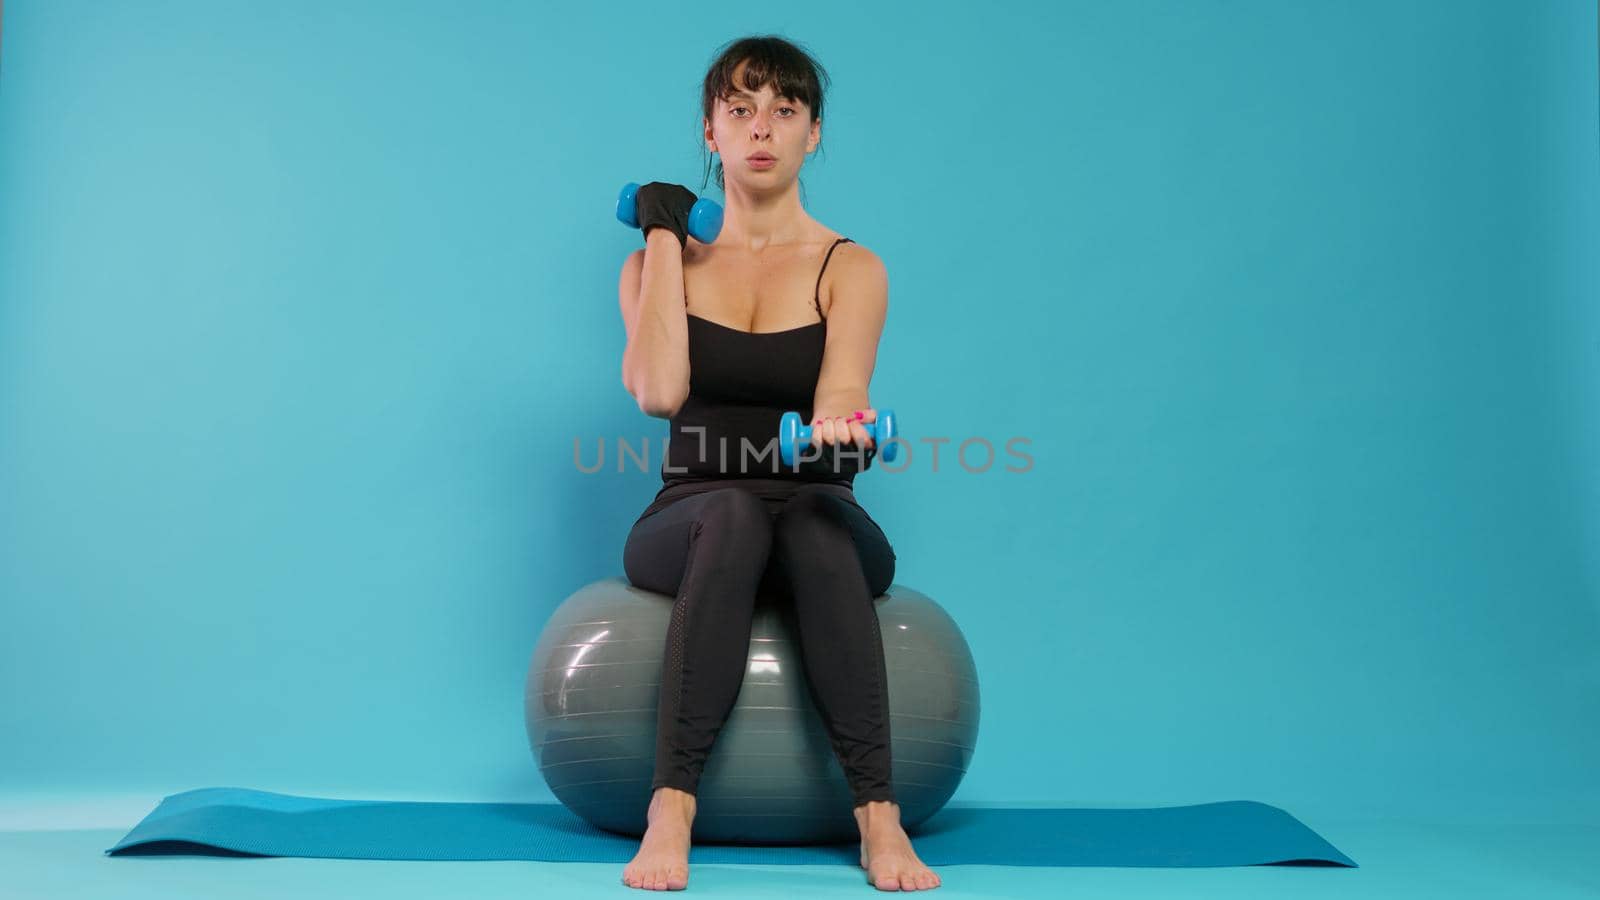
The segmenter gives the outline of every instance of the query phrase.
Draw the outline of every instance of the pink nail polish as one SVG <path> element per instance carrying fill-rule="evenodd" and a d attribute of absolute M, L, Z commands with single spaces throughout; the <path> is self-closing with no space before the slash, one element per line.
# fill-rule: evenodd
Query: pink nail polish
<path fill-rule="evenodd" d="M 855 413 L 855 419 L 859 420 L 864 419 L 864 413 L 858 409 Z"/>

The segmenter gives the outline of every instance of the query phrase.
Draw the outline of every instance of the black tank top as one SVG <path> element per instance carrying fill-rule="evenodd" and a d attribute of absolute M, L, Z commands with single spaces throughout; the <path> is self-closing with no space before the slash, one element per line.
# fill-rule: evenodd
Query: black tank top
<path fill-rule="evenodd" d="M 864 465 L 848 456 L 836 459 L 832 452 L 824 452 L 820 458 L 785 466 L 778 454 L 777 439 L 780 420 L 785 411 L 798 411 L 805 426 L 811 424 L 814 396 L 825 349 L 826 323 L 820 308 L 820 281 L 835 248 L 850 238 L 840 238 L 829 248 L 818 275 L 814 301 L 820 321 L 778 332 L 745 332 L 688 313 L 689 393 L 677 414 L 670 419 L 668 448 L 662 469 L 664 488 L 686 483 L 741 477 L 852 484 L 855 471 Z M 802 446 L 802 452 L 815 456 L 815 451 Z"/>

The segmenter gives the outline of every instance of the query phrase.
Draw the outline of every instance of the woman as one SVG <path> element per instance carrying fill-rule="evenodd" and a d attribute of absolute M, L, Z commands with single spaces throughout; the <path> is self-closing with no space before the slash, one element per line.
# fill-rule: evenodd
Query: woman
<path fill-rule="evenodd" d="M 875 447 L 862 425 L 877 420 L 866 394 L 888 305 L 885 268 L 875 255 L 810 218 L 800 202 L 796 179 L 806 156 L 819 145 L 824 75 L 811 56 L 784 39 L 749 37 L 727 45 L 703 79 L 702 106 L 705 146 L 722 157 L 717 178 L 726 195 L 724 224 L 713 245 L 689 239 L 684 228 L 695 196 L 681 186 L 652 182 L 635 195 L 646 247 L 628 256 L 618 287 L 627 337 L 621 377 L 643 412 L 671 421 L 663 487 L 633 526 L 624 549 L 624 569 L 635 586 L 675 595 L 662 674 L 653 793 L 641 847 L 622 875 L 626 885 L 655 889 L 684 889 L 697 783 L 718 732 L 735 701 L 745 672 L 755 596 L 769 578 L 793 595 L 805 672 L 852 791 L 861 840 L 861 865 L 879 890 L 915 890 L 939 886 L 940 879 L 918 860 L 902 827 L 890 780 L 886 679 L 874 597 L 886 591 L 894 575 L 894 553 L 883 533 L 853 497 L 854 472 L 869 465 Z M 793 467 L 777 460 L 779 417 L 792 408 L 812 421 L 812 442 Z"/>

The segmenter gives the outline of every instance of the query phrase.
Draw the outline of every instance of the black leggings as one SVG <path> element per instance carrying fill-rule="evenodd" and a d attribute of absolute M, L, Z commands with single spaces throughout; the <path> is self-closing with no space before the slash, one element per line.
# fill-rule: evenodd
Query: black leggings
<path fill-rule="evenodd" d="M 893 800 L 885 664 L 874 598 L 886 592 L 894 577 L 895 555 L 885 535 L 844 485 L 751 478 L 734 478 L 666 487 L 633 525 L 624 548 L 624 571 L 634 586 L 674 596 L 661 679 L 653 790 L 666 785 L 693 794 L 716 737 L 735 702 L 746 671 L 754 603 L 759 588 L 774 583 L 793 599 L 804 671 L 857 806 L 870 801 Z"/>

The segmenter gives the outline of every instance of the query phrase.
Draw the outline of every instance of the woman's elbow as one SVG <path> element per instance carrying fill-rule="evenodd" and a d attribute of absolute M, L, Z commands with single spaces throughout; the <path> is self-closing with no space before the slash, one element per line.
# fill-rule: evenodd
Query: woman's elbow
<path fill-rule="evenodd" d="M 669 420 L 676 416 L 686 399 L 686 392 L 676 392 L 668 396 L 645 394 L 637 398 L 641 411 L 650 416 Z"/>
<path fill-rule="evenodd" d="M 668 393 L 652 389 L 647 385 L 641 385 L 629 379 L 625 373 L 624 378 L 624 387 L 634 399 L 640 411 L 649 416 L 658 418 L 669 419 L 676 415 L 686 398 L 687 391 L 675 391 Z"/>

